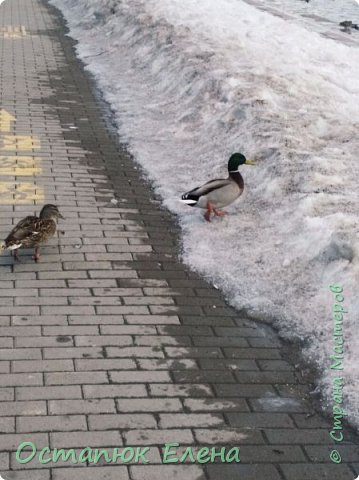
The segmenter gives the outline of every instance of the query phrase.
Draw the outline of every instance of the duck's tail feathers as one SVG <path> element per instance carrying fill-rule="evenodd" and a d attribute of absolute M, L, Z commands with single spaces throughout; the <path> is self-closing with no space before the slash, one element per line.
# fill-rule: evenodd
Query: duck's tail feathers
<path fill-rule="evenodd" d="M 193 194 L 194 193 L 186 193 L 182 195 L 181 200 L 181 201 L 190 206 L 195 206 L 198 202 L 199 197 L 198 196 Z"/>
<path fill-rule="evenodd" d="M 15 250 L 21 247 L 22 245 L 22 243 L 15 243 L 17 244 L 12 244 L 6 247 L 7 249 L 11 251 L 11 250 Z"/>
<path fill-rule="evenodd" d="M 6 243 L 8 242 L 4 242 L 0 244 L 0 252 L 4 250 L 8 250 L 10 251 L 15 250 L 21 247 L 22 245 L 23 244 L 20 242 L 15 243 L 15 242 Z"/>

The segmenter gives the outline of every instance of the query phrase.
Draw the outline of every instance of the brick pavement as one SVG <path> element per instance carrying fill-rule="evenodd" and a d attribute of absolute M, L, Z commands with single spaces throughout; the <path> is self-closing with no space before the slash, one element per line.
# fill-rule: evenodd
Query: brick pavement
<path fill-rule="evenodd" d="M 339 449 L 344 463 L 335 466 L 329 459 L 329 450 L 335 447 L 329 436 L 330 422 L 313 411 L 306 382 L 289 362 L 275 333 L 270 328 L 245 319 L 227 305 L 218 292 L 184 267 L 177 259 L 178 235 L 173 218 L 163 209 L 120 144 L 111 126 L 108 110 L 95 93 L 93 82 L 74 55 L 73 42 L 65 36 L 64 24 L 58 12 L 42 0 L 6 0 L 0 7 L 1 104 L 0 127 L 0 233 L 2 238 L 21 217 L 39 210 L 44 201 L 56 203 L 67 219 L 61 223 L 59 236 L 43 249 L 41 262 L 35 265 L 25 251 L 22 263 L 15 265 L 7 253 L 0 257 L 0 473 L 5 479 L 68 480 L 149 480 L 161 478 L 195 480 L 257 479 L 276 480 L 352 479 L 359 470 L 358 438 L 346 429 L 345 442 Z M 107 464 L 103 459 L 95 467 L 63 461 L 43 465 L 37 457 L 26 465 L 17 462 L 14 451 L 22 441 L 32 441 L 39 448 L 74 448 L 78 453 L 85 447 L 114 449 L 123 446 L 149 446 L 148 464 Z M 197 446 L 211 445 L 241 448 L 241 464 L 161 464 L 160 450 L 165 442 Z"/>

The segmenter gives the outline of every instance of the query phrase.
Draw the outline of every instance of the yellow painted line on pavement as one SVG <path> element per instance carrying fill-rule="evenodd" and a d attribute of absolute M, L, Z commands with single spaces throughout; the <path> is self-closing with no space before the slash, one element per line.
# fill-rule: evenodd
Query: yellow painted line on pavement
<path fill-rule="evenodd" d="M 40 157 L 22 156 L 0 156 L 0 177 L 9 175 L 16 176 L 32 176 L 39 175 L 42 171 L 41 166 L 40 168 L 41 159 Z"/>
<path fill-rule="evenodd" d="M 13 135 L 2 135 L 0 138 L 0 146 L 1 150 L 14 151 L 27 151 L 41 148 L 40 140 L 37 136 Z"/>
<path fill-rule="evenodd" d="M 31 201 L 37 201 L 39 202 L 44 200 L 44 189 L 38 186 L 33 183 L 24 182 L 20 183 L 14 182 L 0 182 L 0 205 L 27 204 Z"/>
<path fill-rule="evenodd" d="M 0 181 L 0 205 L 11 205 L 26 204 L 43 201 L 45 197 L 44 188 L 37 185 L 33 182 L 27 181 L 16 180 L 15 177 L 33 177 L 42 173 L 41 162 L 41 158 L 29 155 L 24 155 L 6 154 L 8 151 L 17 153 L 42 148 L 39 137 L 31 135 L 17 135 L 9 134 L 12 124 L 15 120 L 15 117 L 5 110 L 1 108 L 0 113 L 0 177 L 14 177 L 5 181 Z M 15 33 L 22 32 L 19 27 Z"/>
<path fill-rule="evenodd" d="M 3 176 L 36 176 L 40 174 L 41 174 L 42 170 L 41 168 L 25 168 L 21 167 L 5 168 L 1 168 L 0 166 L 0 177 Z"/>
<path fill-rule="evenodd" d="M 15 122 L 15 117 L 10 114 L 10 113 L 3 109 L 1 109 L 0 112 L 0 132 L 9 132 L 11 128 L 11 124 L 14 120 Z"/>
<path fill-rule="evenodd" d="M 39 167 L 41 161 L 41 157 L 27 156 L 2 155 L 0 155 L 0 166 L 6 168 L 10 168 L 14 167 L 19 168 L 24 168 Z"/>
<path fill-rule="evenodd" d="M 19 26 L 10 26 L 0 27 L 0 34 L 1 36 L 2 34 L 3 38 L 17 39 L 22 38 L 27 35 L 26 31 L 25 26 L 21 25 Z"/>

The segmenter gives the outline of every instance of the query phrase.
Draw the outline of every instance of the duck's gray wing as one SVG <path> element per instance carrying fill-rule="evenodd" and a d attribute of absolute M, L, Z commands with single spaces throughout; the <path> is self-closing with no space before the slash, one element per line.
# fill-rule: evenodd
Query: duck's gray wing
<path fill-rule="evenodd" d="M 217 189 L 230 185 L 230 180 L 226 179 L 214 179 L 200 186 L 195 188 L 190 191 L 185 193 L 184 196 L 187 195 L 193 195 L 198 197 L 209 194 L 211 192 Z"/>
<path fill-rule="evenodd" d="M 4 242 L 6 248 L 13 249 L 20 248 L 18 247 L 23 246 L 24 240 L 37 235 L 37 230 L 39 218 L 35 216 L 28 216 L 20 221 L 13 229 L 6 238 Z"/>

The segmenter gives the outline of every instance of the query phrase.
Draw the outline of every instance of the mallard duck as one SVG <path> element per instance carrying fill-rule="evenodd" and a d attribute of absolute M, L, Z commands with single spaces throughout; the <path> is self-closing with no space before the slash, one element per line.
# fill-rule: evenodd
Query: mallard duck
<path fill-rule="evenodd" d="M 242 177 L 237 168 L 242 164 L 253 165 L 254 161 L 248 160 L 242 153 L 233 153 L 229 159 L 228 164 L 228 170 L 229 176 L 225 179 L 214 179 L 182 195 L 182 201 L 190 206 L 206 209 L 204 216 L 209 223 L 212 212 L 217 216 L 225 216 L 226 212 L 218 209 L 233 203 L 242 193 L 244 188 L 244 182 Z"/>
<path fill-rule="evenodd" d="M 57 222 L 58 218 L 64 218 L 60 213 L 57 206 L 49 204 L 46 204 L 42 209 L 38 217 L 36 216 L 28 216 L 21 220 L 13 229 L 0 247 L 0 250 L 9 250 L 13 253 L 15 260 L 19 261 L 18 254 L 18 249 L 23 248 L 35 248 L 33 259 L 37 262 L 40 258 L 39 251 L 40 244 L 44 243 L 56 234 Z"/>

